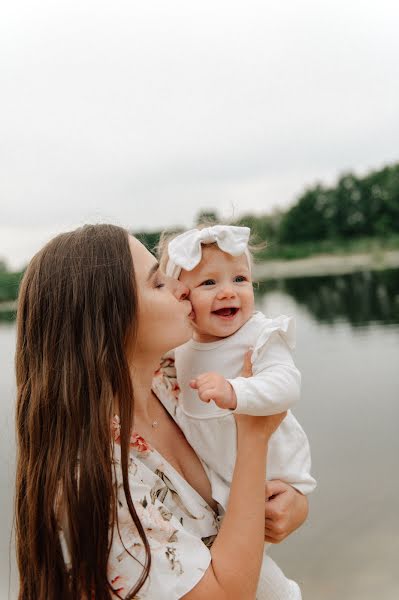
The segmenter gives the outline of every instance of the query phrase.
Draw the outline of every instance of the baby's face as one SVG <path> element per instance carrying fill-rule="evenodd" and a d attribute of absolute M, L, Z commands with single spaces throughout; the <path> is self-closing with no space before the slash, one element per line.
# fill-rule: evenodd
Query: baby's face
<path fill-rule="evenodd" d="M 235 258 L 214 246 L 202 246 L 202 259 L 199 265 L 191 271 L 182 270 L 179 280 L 190 289 L 190 299 L 193 309 L 194 339 L 201 342 L 211 342 L 232 335 L 252 316 L 254 308 L 254 297 L 250 270 L 247 258 L 245 254 Z"/>

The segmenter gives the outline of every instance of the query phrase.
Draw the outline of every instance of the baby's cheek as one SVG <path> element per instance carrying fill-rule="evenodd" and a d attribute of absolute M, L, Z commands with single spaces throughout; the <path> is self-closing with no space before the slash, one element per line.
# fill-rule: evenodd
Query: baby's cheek
<path fill-rule="evenodd" d="M 201 298 L 199 293 L 195 291 L 191 292 L 190 293 L 189 299 L 195 311 L 199 311 L 201 310 L 203 306 L 203 302 L 201 302 Z"/>
<path fill-rule="evenodd" d="M 255 301 L 254 294 L 253 290 L 249 290 L 246 297 L 246 303 L 249 308 L 253 308 L 255 304 Z"/>

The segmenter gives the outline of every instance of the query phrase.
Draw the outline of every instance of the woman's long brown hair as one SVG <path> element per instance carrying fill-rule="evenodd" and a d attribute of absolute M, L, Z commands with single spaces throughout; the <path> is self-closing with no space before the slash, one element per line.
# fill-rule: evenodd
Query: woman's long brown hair
<path fill-rule="evenodd" d="M 141 577 L 125 598 L 132 599 L 148 577 L 151 561 L 149 545 L 133 505 L 128 484 L 128 464 L 129 442 L 133 421 L 133 391 L 127 356 L 129 348 L 133 348 L 137 329 L 138 307 L 133 264 L 126 230 L 112 225 L 91 225 L 58 236 L 47 244 L 30 262 L 21 284 L 17 316 L 17 344 L 16 357 L 17 401 L 16 420 L 18 449 L 16 495 L 16 541 L 20 583 L 19 600 L 108 600 L 118 596 L 107 579 L 107 565 L 117 513 L 116 490 L 113 482 L 111 421 L 117 400 L 121 424 L 120 446 L 124 489 L 130 514 L 145 545 L 146 559 Z M 66 566 L 60 540 L 60 511 L 70 552 L 70 565 Z"/>

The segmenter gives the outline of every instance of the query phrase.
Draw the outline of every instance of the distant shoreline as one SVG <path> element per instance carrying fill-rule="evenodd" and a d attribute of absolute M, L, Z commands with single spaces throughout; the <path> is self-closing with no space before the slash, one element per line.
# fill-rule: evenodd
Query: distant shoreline
<path fill-rule="evenodd" d="M 17 302 L 15 299 L 14 301 L 10 301 L 0 302 L 0 311 L 8 312 L 9 311 L 16 311 L 17 307 Z"/>
<path fill-rule="evenodd" d="M 381 270 L 393 268 L 399 268 L 399 250 L 380 250 L 368 253 L 360 253 L 344 255 L 326 254 L 314 255 L 310 257 L 302 259 L 280 260 L 271 260 L 255 263 L 253 271 L 253 275 L 255 280 L 263 281 L 264 280 L 316 276 L 343 275 L 359 271 L 376 270 Z"/>
<path fill-rule="evenodd" d="M 380 250 L 368 253 L 360 253 L 344 255 L 326 254 L 314 255 L 309 258 L 285 260 L 269 260 L 255 263 L 253 270 L 253 280 L 260 281 L 306 277 L 341 275 L 362 271 L 379 270 L 399 268 L 399 250 Z M 16 312 L 17 300 L 0 302 L 0 314 L 4 315 Z"/>

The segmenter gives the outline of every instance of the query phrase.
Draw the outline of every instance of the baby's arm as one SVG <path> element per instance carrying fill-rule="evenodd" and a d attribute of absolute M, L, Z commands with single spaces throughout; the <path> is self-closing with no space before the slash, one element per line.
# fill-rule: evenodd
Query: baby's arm
<path fill-rule="evenodd" d="M 249 378 L 239 377 L 227 380 L 234 387 L 237 403 L 235 412 L 251 415 L 273 415 L 287 410 L 296 404 L 300 396 L 301 375 L 295 365 L 288 345 L 277 330 L 269 338 L 263 346 L 254 353 L 253 360 L 253 376 Z"/>
<path fill-rule="evenodd" d="M 278 331 L 274 331 L 262 348 L 256 350 L 256 356 L 253 362 L 253 377 L 239 377 L 232 379 L 227 379 L 218 373 L 212 372 L 203 373 L 189 383 L 191 387 L 198 390 L 199 397 L 204 403 L 212 400 L 221 408 L 234 410 L 238 414 L 244 414 L 261 416 L 277 414 L 285 411 L 292 407 L 299 400 L 301 376 L 293 361 L 289 347 Z"/>

